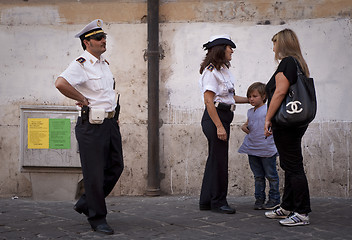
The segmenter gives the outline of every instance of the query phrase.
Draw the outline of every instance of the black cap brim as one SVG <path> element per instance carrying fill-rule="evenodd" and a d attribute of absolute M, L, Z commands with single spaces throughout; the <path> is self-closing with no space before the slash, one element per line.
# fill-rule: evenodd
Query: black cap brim
<path fill-rule="evenodd" d="M 100 33 L 104 33 L 102 29 L 103 28 L 95 28 L 91 30 L 86 32 L 79 36 L 80 39 L 82 40 L 89 37 Z"/>
<path fill-rule="evenodd" d="M 232 48 L 236 48 L 236 47 L 235 43 L 228 39 L 224 38 L 218 38 L 211 42 L 209 42 L 203 45 L 203 48 L 206 50 L 210 49 L 212 47 L 219 45 L 228 45 Z"/>

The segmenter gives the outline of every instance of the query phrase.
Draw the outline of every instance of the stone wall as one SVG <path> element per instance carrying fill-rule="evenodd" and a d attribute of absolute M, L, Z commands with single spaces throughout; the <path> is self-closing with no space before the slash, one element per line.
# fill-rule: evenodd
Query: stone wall
<path fill-rule="evenodd" d="M 165 54 L 160 63 L 160 156 L 161 190 L 167 194 L 199 194 L 207 153 L 207 143 L 200 127 L 203 105 L 198 87 L 199 65 L 205 54 L 201 47 L 213 34 L 230 33 L 237 47 L 233 55 L 231 71 L 236 75 L 236 92 L 240 95 L 245 95 L 247 87 L 254 81 L 267 82 L 276 67 L 273 57 L 271 38 L 277 31 L 287 27 L 295 30 L 301 42 L 302 51 L 308 63 L 317 88 L 318 112 L 316 119 L 310 126 L 304 138 L 303 149 L 307 174 L 312 196 L 351 196 L 351 140 L 352 105 L 347 102 L 352 84 L 350 78 L 352 71 L 349 62 L 352 57 L 352 34 L 351 21 L 352 3 L 348 0 L 320 0 L 276 1 L 272 0 L 254 1 L 160 1 L 160 44 Z M 80 1 L 66 0 L 57 2 L 48 0 L 8 1 L 0 0 L 0 39 L 2 43 L 0 65 L 0 160 L 2 164 L 0 171 L 0 196 L 32 196 L 31 173 L 21 171 L 20 152 L 20 105 L 60 105 L 73 106 L 75 102 L 62 96 L 54 87 L 54 80 L 82 50 L 79 41 L 73 37 L 83 26 L 93 19 L 100 18 L 105 22 L 104 30 L 108 33 L 106 57 L 115 76 L 122 106 L 120 118 L 125 162 L 125 170 L 112 195 L 140 195 L 145 193 L 147 182 L 147 64 L 142 57 L 147 46 L 147 2 L 141 0 L 111 1 Z M 238 154 L 237 150 L 245 135 L 239 128 L 245 120 L 249 105 L 239 105 L 231 129 L 229 171 L 229 195 L 253 195 L 253 177 L 248 165 L 247 156 Z M 282 170 L 278 168 L 282 180 Z"/>

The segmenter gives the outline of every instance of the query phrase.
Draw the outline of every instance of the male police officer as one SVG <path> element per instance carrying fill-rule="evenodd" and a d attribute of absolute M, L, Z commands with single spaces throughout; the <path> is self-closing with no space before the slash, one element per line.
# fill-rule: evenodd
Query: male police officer
<path fill-rule="evenodd" d="M 78 105 L 82 108 L 75 130 L 79 146 L 80 156 L 83 175 L 85 192 L 74 206 L 74 210 L 87 216 L 93 230 L 99 232 L 107 234 L 113 234 L 114 230 L 108 225 L 106 219 L 107 211 L 105 202 L 105 198 L 111 192 L 119 178 L 123 170 L 123 158 L 121 142 L 121 137 L 115 111 L 116 104 L 114 87 L 114 78 L 109 68 L 109 64 L 101 54 L 106 51 L 106 33 L 102 30 L 103 20 L 96 19 L 83 28 L 75 37 L 80 38 L 83 49 L 85 50 L 82 55 L 72 62 L 68 67 L 57 79 L 55 83 L 56 88 L 64 95 L 69 98 L 76 100 Z"/>

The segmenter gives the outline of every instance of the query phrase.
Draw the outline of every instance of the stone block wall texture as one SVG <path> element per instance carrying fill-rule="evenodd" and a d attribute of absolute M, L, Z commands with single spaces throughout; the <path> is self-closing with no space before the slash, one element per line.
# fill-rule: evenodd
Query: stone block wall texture
<path fill-rule="evenodd" d="M 276 68 L 272 48 L 271 37 L 283 28 L 292 28 L 298 34 L 304 56 L 308 63 L 316 85 L 318 104 L 318 115 L 305 134 L 302 146 L 306 171 L 312 196 L 328 196 L 351 197 L 351 178 L 352 106 L 349 102 L 350 96 L 352 69 L 349 63 L 352 58 L 352 29 L 351 24 L 352 2 L 348 0 L 283 0 L 213 1 L 160 1 L 160 43 L 164 57 L 160 62 L 160 185 L 164 194 L 180 194 L 195 195 L 199 194 L 207 153 L 207 143 L 199 125 L 204 107 L 198 85 L 199 66 L 205 54 L 201 46 L 213 35 L 225 33 L 230 34 L 237 47 L 233 55 L 231 70 L 236 77 L 236 93 L 244 96 L 249 85 L 255 81 L 267 82 Z M 147 44 L 147 2 L 140 0 L 114 1 L 110 0 L 92 1 L 76 1 L 72 0 L 56 1 L 45 0 L 11 1 L 0 0 L 0 39 L 4 46 L 0 50 L 0 196 L 32 196 L 31 173 L 21 171 L 20 152 L 20 105 L 60 105 L 73 106 L 75 102 L 62 96 L 54 87 L 55 78 L 82 52 L 79 40 L 72 38 L 85 24 L 97 18 L 103 19 L 105 23 L 104 30 L 108 33 L 106 57 L 115 76 L 122 106 L 120 123 L 123 141 L 125 169 L 119 182 L 111 195 L 145 195 L 147 183 L 147 64 L 143 57 Z M 246 156 L 237 152 L 245 135 L 239 128 L 245 120 L 249 105 L 238 105 L 231 129 L 229 171 L 229 196 L 251 196 L 254 192 L 254 180 Z M 278 167 L 279 173 L 283 184 L 283 171 Z"/>

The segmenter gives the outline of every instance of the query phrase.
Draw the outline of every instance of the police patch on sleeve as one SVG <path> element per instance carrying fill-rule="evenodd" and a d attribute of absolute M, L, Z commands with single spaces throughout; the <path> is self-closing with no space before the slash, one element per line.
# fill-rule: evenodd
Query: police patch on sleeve
<path fill-rule="evenodd" d="M 86 59 L 82 57 L 81 57 L 77 59 L 76 60 L 76 61 L 82 64 L 86 61 Z"/>
<path fill-rule="evenodd" d="M 215 67 L 211 62 L 207 67 L 208 70 L 213 71 Z"/>

